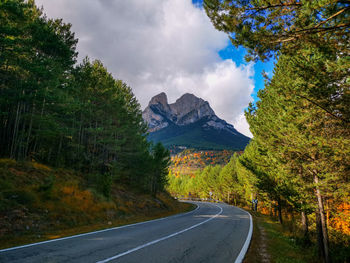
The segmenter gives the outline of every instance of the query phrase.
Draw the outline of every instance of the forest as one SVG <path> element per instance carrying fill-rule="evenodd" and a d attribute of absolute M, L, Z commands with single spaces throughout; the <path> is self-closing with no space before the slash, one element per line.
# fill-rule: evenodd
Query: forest
<path fill-rule="evenodd" d="M 169 191 L 176 195 L 209 198 L 209 191 L 214 192 L 214 198 L 231 202 L 249 207 L 252 199 L 258 198 L 260 209 L 266 213 L 276 214 L 282 225 L 285 218 L 293 218 L 303 233 L 303 243 L 305 247 L 311 242 L 316 243 L 319 259 L 323 262 L 345 262 L 350 259 L 350 213 L 349 209 L 350 177 L 350 64 L 349 1 L 328 0 L 324 1 L 275 1 L 205 0 L 204 4 L 207 14 L 217 29 L 228 34 L 233 44 L 247 48 L 246 61 L 265 61 L 271 59 L 276 61 L 272 79 L 265 75 L 265 88 L 258 93 L 259 100 L 249 105 L 245 115 L 254 137 L 242 155 L 234 155 L 226 166 L 209 166 L 192 175 L 170 175 Z"/>
<path fill-rule="evenodd" d="M 92 185 L 98 185 L 98 189 L 108 199 L 111 193 L 111 184 L 116 183 L 128 186 L 153 195 L 166 189 L 175 196 L 210 198 L 209 192 L 213 192 L 213 198 L 244 207 L 251 207 L 251 199 L 259 199 L 259 211 L 276 216 L 282 225 L 288 218 L 302 231 L 302 242 L 304 246 L 315 244 L 320 262 L 346 262 L 350 260 L 350 41 L 350 2 L 346 0 L 285 0 L 204 0 L 204 9 L 215 27 L 228 34 L 233 45 L 246 47 L 247 52 L 246 59 L 253 62 L 274 59 L 275 65 L 272 79 L 265 74 L 265 88 L 258 92 L 258 102 L 250 104 L 245 113 L 253 138 L 243 153 L 233 155 L 226 165 L 214 163 L 209 155 L 192 153 L 192 157 L 202 160 L 203 167 L 193 166 L 188 173 L 177 170 L 168 174 L 170 159 L 169 151 L 160 144 L 153 145 L 147 141 L 147 127 L 142 119 L 140 105 L 128 85 L 112 76 L 100 61 L 86 58 L 78 64 L 77 39 L 71 29 L 71 25 L 60 19 L 49 19 L 32 1 L 18 0 L 7 0 L 0 3 L 0 158 L 37 163 L 56 168 L 67 168 L 95 180 Z M 174 165 L 182 160 L 173 158 Z"/>
<path fill-rule="evenodd" d="M 80 63 L 76 62 L 78 54 L 76 48 L 78 40 L 71 30 L 71 26 L 60 19 L 49 19 L 41 10 L 36 7 L 34 1 L 16 0 L 0 1 L 0 124 L 0 158 L 8 158 L 20 161 L 32 161 L 55 167 L 64 167 L 86 174 L 93 174 L 104 187 L 104 193 L 108 198 L 111 182 L 117 182 L 153 194 L 163 190 L 166 180 L 167 169 L 170 158 L 169 153 L 161 144 L 151 145 L 146 138 L 147 128 L 142 119 L 140 106 L 129 86 L 121 80 L 114 79 L 100 61 L 91 61 L 87 57 Z"/>

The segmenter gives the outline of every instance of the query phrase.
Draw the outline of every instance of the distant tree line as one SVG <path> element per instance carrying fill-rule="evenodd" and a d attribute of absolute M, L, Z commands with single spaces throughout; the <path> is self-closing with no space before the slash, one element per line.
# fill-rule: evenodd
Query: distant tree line
<path fill-rule="evenodd" d="M 21 160 L 33 160 L 57 167 L 68 167 L 87 174 L 98 174 L 108 181 L 112 180 L 148 191 L 154 194 L 164 189 L 169 161 L 169 154 L 161 144 L 151 145 L 146 138 L 147 128 L 142 118 L 140 106 L 130 88 L 120 80 L 114 79 L 100 61 L 91 61 L 87 58 L 81 63 L 76 65 L 77 54 L 76 47 L 78 41 L 71 30 L 71 25 L 65 23 L 60 19 L 49 19 L 35 6 L 34 1 L 14 0 L 0 1 L 0 142 L 0 157 Z"/>

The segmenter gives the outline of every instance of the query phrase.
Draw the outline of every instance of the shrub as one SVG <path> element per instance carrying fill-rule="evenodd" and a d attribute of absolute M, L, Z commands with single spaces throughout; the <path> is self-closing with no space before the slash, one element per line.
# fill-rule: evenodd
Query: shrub
<path fill-rule="evenodd" d="M 112 185 L 113 181 L 112 179 L 112 175 L 108 173 L 103 173 L 105 174 L 89 174 L 88 177 L 88 185 L 94 188 L 105 197 L 108 199 L 110 198 Z"/>
<path fill-rule="evenodd" d="M 32 205 L 36 200 L 36 196 L 31 192 L 27 190 L 6 190 L 4 191 L 3 192 L 3 197 L 7 199 L 8 200 L 14 201 L 20 204 L 25 205 Z"/>
<path fill-rule="evenodd" d="M 48 199 L 52 199 L 52 190 L 54 186 L 55 180 L 55 176 L 51 175 L 45 178 L 43 183 L 38 187 L 38 192 L 41 192 L 43 197 L 43 198 Z"/>

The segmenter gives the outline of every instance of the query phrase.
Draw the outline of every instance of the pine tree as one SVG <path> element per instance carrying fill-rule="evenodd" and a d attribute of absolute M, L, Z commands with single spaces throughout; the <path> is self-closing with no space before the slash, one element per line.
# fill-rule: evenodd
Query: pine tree
<path fill-rule="evenodd" d="M 337 0 L 326 0 L 322 1 L 314 0 L 305 1 L 297 0 L 284 1 L 246 0 L 204 0 L 204 6 L 207 14 L 217 29 L 229 34 L 232 42 L 236 46 L 243 46 L 249 50 L 248 59 L 255 59 L 259 58 L 264 60 L 273 56 L 276 51 L 288 52 L 291 54 L 297 50 L 302 49 L 304 44 L 310 44 L 316 46 L 321 46 L 326 43 L 336 47 L 340 51 L 348 53 L 349 43 L 349 26 L 350 28 L 349 15 L 350 5 L 349 1 Z"/>
<path fill-rule="evenodd" d="M 312 209 L 317 211 L 317 217 L 320 221 L 322 241 L 322 252 L 326 262 L 329 261 L 328 237 L 323 200 L 327 198 L 333 198 L 346 197 L 349 185 L 348 176 L 350 162 L 346 148 L 350 148 L 349 139 L 349 131 L 347 123 L 340 118 L 336 118 L 319 106 L 318 100 L 312 101 L 308 99 L 315 88 L 328 86 L 322 91 L 328 91 L 330 96 L 337 94 L 337 90 L 333 89 L 333 79 L 325 79 L 325 75 L 329 77 L 324 71 L 314 70 L 312 77 L 304 72 L 305 68 L 299 65 L 305 63 L 309 69 L 323 68 L 330 60 L 329 53 L 311 47 L 305 49 L 303 53 L 297 56 L 281 55 L 275 69 L 274 77 L 259 94 L 260 100 L 256 106 L 251 105 L 247 114 L 247 118 L 256 142 L 262 150 L 249 159 L 261 170 L 265 169 L 262 163 L 269 163 L 267 170 L 271 170 L 271 166 L 276 168 L 272 175 L 275 182 L 281 179 L 287 187 L 282 191 L 284 199 L 297 210 L 305 214 L 309 213 Z M 259 156 L 266 156 L 264 162 L 255 159 Z M 272 185 L 273 190 L 278 189 L 278 185 Z M 264 191 L 270 192 L 259 185 L 258 187 Z M 269 178 L 267 172 L 262 178 Z M 259 175 L 258 169 L 254 174 Z M 340 104 L 345 102 L 341 100 Z"/>

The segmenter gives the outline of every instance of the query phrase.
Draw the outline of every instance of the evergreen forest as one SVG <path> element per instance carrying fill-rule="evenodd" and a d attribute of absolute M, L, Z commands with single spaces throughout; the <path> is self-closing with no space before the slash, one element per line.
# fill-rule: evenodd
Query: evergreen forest
<path fill-rule="evenodd" d="M 71 30 L 71 26 L 60 19 L 50 19 L 35 5 L 34 1 L 16 0 L 0 1 L 0 147 L 0 158 L 8 158 L 20 161 L 33 161 L 54 167 L 62 167 L 72 169 L 85 174 L 97 175 L 106 187 L 105 196 L 109 195 L 109 188 L 113 181 L 153 194 L 163 190 L 165 184 L 168 164 L 170 158 L 168 152 L 161 144 L 151 145 L 146 138 L 147 128 L 143 121 L 140 106 L 129 86 L 121 80 L 115 79 L 107 70 L 99 60 L 91 61 L 88 57 L 78 64 L 76 47 L 78 40 Z"/>
<path fill-rule="evenodd" d="M 169 191 L 178 196 L 209 198 L 209 192 L 213 192 L 213 198 L 250 207 L 252 199 L 258 199 L 261 210 L 268 214 L 275 214 L 282 225 L 285 218 L 291 219 L 303 233 L 302 244 L 309 247 L 310 243 L 316 243 L 318 258 L 321 262 L 347 262 L 350 258 L 349 244 L 350 226 L 350 84 L 350 2 L 340 0 L 310 1 L 293 0 L 288 1 L 204 0 L 204 7 L 215 28 L 228 34 L 235 47 L 243 46 L 247 49 L 246 61 L 265 61 L 272 59 L 276 60 L 272 79 L 265 75 L 265 88 L 258 93 L 259 101 L 250 104 L 245 114 L 254 137 L 241 155 L 234 155 L 226 166 L 209 166 L 190 175 L 169 174 L 170 182 Z"/>

